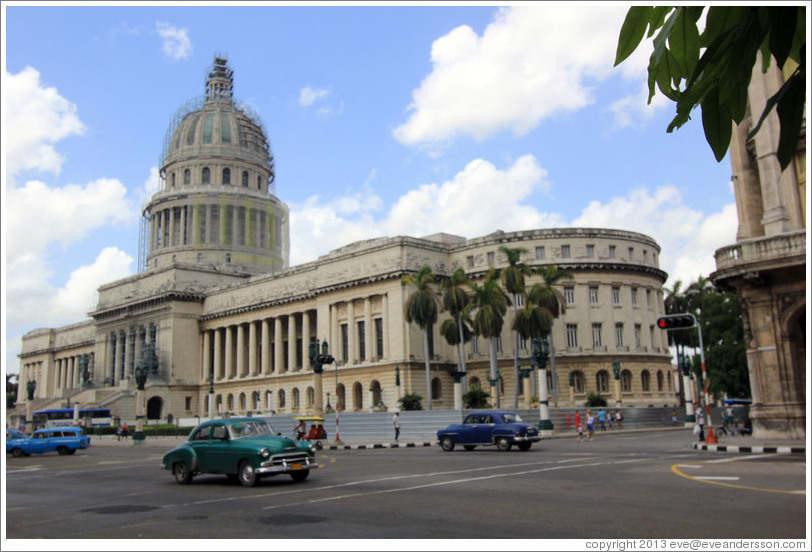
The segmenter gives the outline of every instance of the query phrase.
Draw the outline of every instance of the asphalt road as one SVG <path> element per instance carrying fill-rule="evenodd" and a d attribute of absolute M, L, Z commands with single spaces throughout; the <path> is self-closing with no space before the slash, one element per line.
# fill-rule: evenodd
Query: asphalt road
<path fill-rule="evenodd" d="M 159 469 L 163 449 L 152 447 L 93 447 L 69 457 L 53 454 L 16 458 L 6 455 L 6 539 L 209 539 L 242 538 L 321 539 L 452 538 L 602 539 L 689 538 L 731 539 L 804 538 L 806 525 L 806 464 L 804 455 L 725 455 L 693 450 L 690 430 L 619 435 L 597 435 L 593 443 L 560 438 L 540 442 L 527 452 L 499 452 L 492 448 L 446 453 L 437 447 L 324 451 L 317 456 L 324 466 L 302 483 L 295 483 L 286 475 L 262 480 L 254 488 L 244 488 L 220 476 L 197 476 L 189 486 L 177 485 L 169 472 Z"/>

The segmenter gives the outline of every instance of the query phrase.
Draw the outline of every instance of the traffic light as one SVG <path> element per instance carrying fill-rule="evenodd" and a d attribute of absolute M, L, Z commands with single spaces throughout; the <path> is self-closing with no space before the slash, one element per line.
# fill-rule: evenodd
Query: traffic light
<path fill-rule="evenodd" d="M 334 361 L 334 357 L 331 355 L 325 354 L 321 354 L 316 356 L 316 361 L 321 364 L 332 364 Z"/>
<path fill-rule="evenodd" d="M 679 314 L 664 316 L 657 319 L 657 324 L 660 329 L 667 330 L 674 330 L 690 328 L 696 326 L 696 319 L 692 314 L 688 313 Z"/>

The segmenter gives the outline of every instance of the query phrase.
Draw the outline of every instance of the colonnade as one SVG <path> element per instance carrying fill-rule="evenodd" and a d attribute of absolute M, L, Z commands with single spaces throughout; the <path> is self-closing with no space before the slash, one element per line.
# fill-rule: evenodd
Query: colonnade
<path fill-rule="evenodd" d="M 213 245 L 239 245 L 264 249 L 271 249 L 273 244 L 268 243 L 272 232 L 279 237 L 279 229 L 272 227 L 274 217 L 263 208 L 246 207 L 245 205 L 213 204 L 201 203 L 167 207 L 153 212 L 150 217 L 150 251 L 176 246 L 215 244 Z"/>
<path fill-rule="evenodd" d="M 132 379 L 135 368 L 141 358 L 144 347 L 148 343 L 155 346 L 157 338 L 157 326 L 153 324 L 132 326 L 129 328 L 109 333 L 107 337 L 107 358 L 104 366 L 103 385 L 115 385 L 124 380 Z"/>
<path fill-rule="evenodd" d="M 73 355 L 61 358 L 55 358 L 54 363 L 55 389 L 74 389 L 81 386 L 81 382 L 80 357 L 84 355 Z M 94 354 L 90 352 L 88 366 L 91 371 L 94 364 Z"/>

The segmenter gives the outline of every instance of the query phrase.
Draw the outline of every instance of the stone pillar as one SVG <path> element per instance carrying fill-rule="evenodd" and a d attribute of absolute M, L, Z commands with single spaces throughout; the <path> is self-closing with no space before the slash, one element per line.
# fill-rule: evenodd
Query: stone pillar
<path fill-rule="evenodd" d="M 214 370 L 216 381 L 222 381 L 225 376 L 223 361 L 222 333 L 222 329 L 218 328 L 213 330 L 214 334 Z M 215 413 L 212 409 L 211 414 Z"/>
<path fill-rule="evenodd" d="M 233 330 L 231 326 L 227 326 L 224 328 L 225 336 L 225 368 L 226 376 L 229 380 L 236 376 L 236 369 L 234 355 Z"/>
<path fill-rule="evenodd" d="M 382 330 L 383 358 L 389 358 L 390 354 L 388 341 L 389 335 L 388 337 L 389 317 L 388 294 L 383 294 L 381 299 L 382 305 Z"/>
<path fill-rule="evenodd" d="M 251 321 L 248 328 L 249 332 L 248 341 L 248 374 L 255 377 L 258 373 L 257 354 L 257 338 L 256 323 L 255 321 Z"/>
<path fill-rule="evenodd" d="M 245 332 L 243 324 L 238 324 L 236 328 L 236 370 L 239 377 L 244 378 L 247 374 L 247 370 L 245 354 Z"/>
<path fill-rule="evenodd" d="M 354 304 L 352 300 L 347 302 L 347 316 L 348 338 L 348 362 L 352 364 L 356 363 L 358 352 L 356 338 Z"/>
<path fill-rule="evenodd" d="M 268 319 L 263 319 L 261 323 L 261 371 L 262 375 L 269 375 L 271 371 L 270 360 L 270 328 Z"/>
<path fill-rule="evenodd" d="M 305 310 L 302 314 L 302 350 L 301 352 L 304 366 L 308 366 L 309 349 L 309 345 L 311 337 L 310 322 L 310 317 L 309 312 Z"/>
<path fill-rule="evenodd" d="M 296 324 L 295 315 L 291 313 L 288 317 L 288 329 L 287 333 L 288 341 L 288 371 L 295 371 L 297 367 L 296 362 Z"/>
<path fill-rule="evenodd" d="M 274 373 L 279 374 L 284 373 L 283 340 L 283 330 L 281 317 L 277 316 L 274 320 L 274 365 L 273 369 Z"/>
<path fill-rule="evenodd" d="M 373 327 L 371 311 L 371 299 L 367 296 L 364 300 L 364 336 L 366 352 L 365 353 L 367 360 L 368 360 L 375 356 L 375 347 L 373 335 Z"/>
<path fill-rule="evenodd" d="M 180 209 L 180 225 L 178 241 L 178 245 L 186 245 L 187 211 L 187 206 L 181 206 Z"/>
<path fill-rule="evenodd" d="M 212 368 L 211 361 L 211 330 L 204 330 L 203 333 L 202 365 L 201 382 L 207 383 L 210 377 Z"/>

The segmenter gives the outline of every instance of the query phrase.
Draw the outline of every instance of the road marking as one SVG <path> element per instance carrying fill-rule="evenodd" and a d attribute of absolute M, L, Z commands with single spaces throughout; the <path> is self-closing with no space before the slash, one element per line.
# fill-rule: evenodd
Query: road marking
<path fill-rule="evenodd" d="M 42 466 L 30 466 L 30 467 L 11 470 L 6 469 L 6 474 L 24 473 L 36 471 L 39 471 L 43 469 Z"/>
<path fill-rule="evenodd" d="M 740 478 L 736 476 L 695 476 L 694 479 L 699 480 L 727 480 L 738 481 Z"/>
<path fill-rule="evenodd" d="M 678 464 L 677 466 L 681 467 L 679 468 L 684 468 L 699 469 L 703 467 L 704 466 L 699 465 L 689 464 Z"/>
<path fill-rule="evenodd" d="M 684 477 L 690 480 L 708 484 L 716 485 L 739 489 L 774 493 L 798 495 L 799 494 L 805 495 L 806 491 L 789 491 L 777 489 L 752 487 L 748 486 L 732 484 L 689 475 L 680 471 L 679 467 L 698 467 L 696 466 L 688 466 L 677 464 L 671 465 L 671 471 L 677 475 Z"/>
<path fill-rule="evenodd" d="M 613 465 L 614 464 L 636 463 L 649 461 L 651 459 L 645 458 L 642 458 L 638 459 L 622 460 L 613 462 Z"/>

